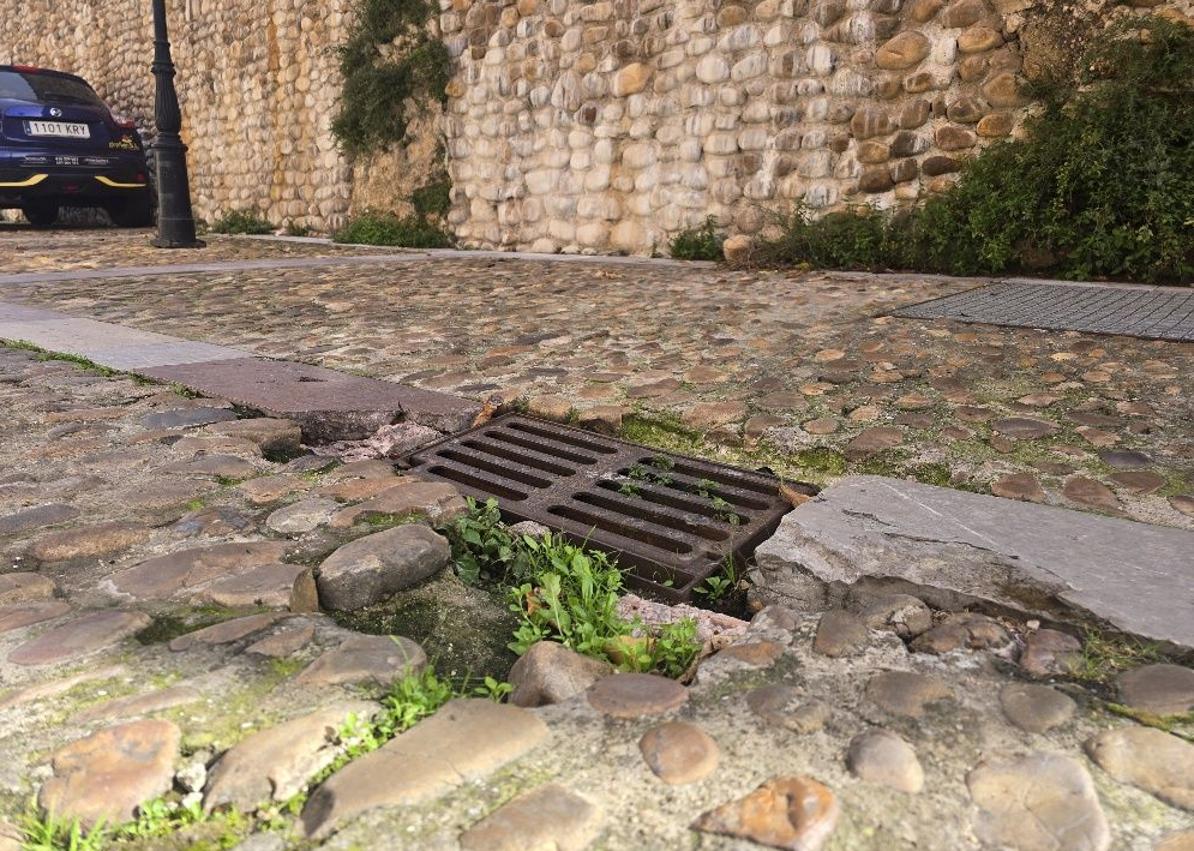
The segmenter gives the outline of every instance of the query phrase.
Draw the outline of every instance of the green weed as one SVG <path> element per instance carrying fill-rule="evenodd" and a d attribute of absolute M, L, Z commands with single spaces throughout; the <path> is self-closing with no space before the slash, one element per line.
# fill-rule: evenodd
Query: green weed
<path fill-rule="evenodd" d="M 357 153 L 382 149 L 405 138 L 409 120 L 407 104 L 447 99 L 445 91 L 451 75 L 451 59 L 444 44 L 427 33 L 425 25 L 434 10 L 425 0 L 358 0 L 354 11 L 355 27 L 347 42 L 339 51 L 343 86 L 340 111 L 333 121 L 333 132 L 347 151 Z M 401 37 L 406 45 L 398 59 L 383 59 L 381 49 Z"/>
<path fill-rule="evenodd" d="M 15 350 L 27 351 L 33 353 L 36 359 L 42 362 L 57 361 L 74 364 L 91 373 L 104 377 L 111 377 L 127 375 L 120 371 L 103 366 L 83 356 L 67 353 L 49 351 L 27 340 L 14 340 L 0 339 L 0 345 Z"/>
<path fill-rule="evenodd" d="M 1162 657 L 1156 644 L 1143 642 L 1126 636 L 1104 635 L 1093 630 L 1086 630 L 1082 640 L 1082 650 L 1079 656 L 1070 663 L 1070 674 L 1075 678 L 1086 682 L 1107 683 L 1120 673 L 1136 667 L 1161 661 Z"/>
<path fill-rule="evenodd" d="M 716 261 L 722 259 L 723 253 L 722 247 L 725 239 L 725 233 L 718 228 L 715 218 L 710 215 L 699 228 L 690 228 L 679 232 L 669 243 L 669 255 L 674 259 L 689 260 Z"/>
<path fill-rule="evenodd" d="M 482 579 L 503 580 L 517 559 L 518 555 L 514 537 L 503 524 L 497 501 L 492 499 L 481 505 L 470 497 L 467 502 L 469 511 L 439 530 L 449 539 L 453 560 L 457 573 L 466 584 L 476 584 Z"/>
<path fill-rule="evenodd" d="M 349 221 L 343 228 L 333 233 L 333 240 L 338 243 L 390 246 L 413 248 L 440 248 L 451 247 L 452 237 L 438 225 L 419 215 L 399 217 L 391 213 L 367 212 Z"/>
<path fill-rule="evenodd" d="M 273 234 L 275 228 L 258 210 L 231 210 L 220 215 L 210 226 L 210 232 L 218 234 L 257 235 Z"/>
<path fill-rule="evenodd" d="M 738 586 L 740 579 L 737 565 L 732 554 L 724 559 L 721 572 L 708 577 L 701 585 L 694 588 L 694 593 L 705 597 L 712 603 L 730 596 Z"/>
<path fill-rule="evenodd" d="M 452 183 L 445 173 L 443 176 L 414 191 L 411 196 L 411 202 L 417 216 L 424 219 L 433 218 L 441 218 L 447 215 L 451 207 L 450 192 Z"/>
<path fill-rule="evenodd" d="M 20 818 L 18 826 L 22 833 L 21 846 L 22 851 L 103 851 L 109 841 L 109 831 L 102 822 L 89 829 L 85 829 L 77 819 L 69 821 L 57 818 L 52 812 L 42 817 L 31 811 Z"/>
<path fill-rule="evenodd" d="M 659 671 L 675 677 L 685 671 L 700 647 L 695 638 L 695 623 L 688 621 L 664 625 L 652 636 L 641 623 L 623 618 L 617 611 L 618 596 L 623 589 L 623 575 L 604 553 L 568 543 L 562 538 L 549 533 L 541 538 L 524 537 L 523 544 L 528 558 L 521 568 L 528 580 L 510 589 L 511 610 L 521 619 L 509 648 L 520 655 L 538 641 L 554 640 L 584 655 L 610 661 L 625 671 Z"/>

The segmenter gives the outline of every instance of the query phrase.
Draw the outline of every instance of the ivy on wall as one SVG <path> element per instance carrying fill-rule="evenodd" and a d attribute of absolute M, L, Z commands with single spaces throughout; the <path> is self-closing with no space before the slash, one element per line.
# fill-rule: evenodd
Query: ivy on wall
<path fill-rule="evenodd" d="M 333 132 L 348 153 L 364 153 L 384 149 L 405 139 L 410 118 L 407 113 L 410 104 L 447 100 L 445 90 L 451 76 L 450 57 L 442 42 L 428 34 L 426 25 L 433 11 L 425 0 L 358 0 L 355 25 L 347 43 L 340 48 L 340 65 L 344 83 L 340 110 L 332 125 Z"/>

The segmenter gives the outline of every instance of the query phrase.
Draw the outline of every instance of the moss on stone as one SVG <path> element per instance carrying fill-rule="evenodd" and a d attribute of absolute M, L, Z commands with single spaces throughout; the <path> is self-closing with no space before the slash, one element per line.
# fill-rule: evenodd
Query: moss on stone
<path fill-rule="evenodd" d="M 517 657 L 507 648 L 518 620 L 508 610 L 504 599 L 499 592 L 466 586 L 449 570 L 418 588 L 398 594 L 384 602 L 350 613 L 334 613 L 333 618 L 342 626 L 364 633 L 404 636 L 420 643 L 438 672 L 453 680 L 469 677 L 475 680 L 488 676 L 504 681 Z"/>

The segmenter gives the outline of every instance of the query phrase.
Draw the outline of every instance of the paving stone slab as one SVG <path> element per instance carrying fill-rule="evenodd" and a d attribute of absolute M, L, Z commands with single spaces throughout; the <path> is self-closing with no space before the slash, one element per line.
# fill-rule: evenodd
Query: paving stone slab
<path fill-rule="evenodd" d="M 152 620 L 143 613 L 118 610 L 99 610 L 83 614 L 22 644 L 9 654 L 8 660 L 15 664 L 25 666 L 47 665 L 80 658 L 110 646 L 148 626 Z"/>
<path fill-rule="evenodd" d="M 0 317 L 0 339 L 21 340 L 51 351 L 62 352 L 86 358 L 113 369 L 130 370 L 167 364 L 190 363 L 243 356 L 239 350 L 204 343 L 188 341 L 156 333 L 140 331 L 109 323 L 68 317 L 61 314 L 38 316 L 4 305 Z"/>
<path fill-rule="evenodd" d="M 77 818 L 85 827 L 99 823 L 118 823 L 131 819 L 139 804 L 169 792 L 174 771 L 173 766 L 180 739 L 180 730 L 172 722 L 159 720 L 145 720 L 109 728 L 67 745 L 54 754 L 52 760 L 54 775 L 43 784 L 38 797 L 39 807 L 68 823 Z"/>
<path fill-rule="evenodd" d="M 457 699 L 446 704 L 439 712 L 374 752 L 349 764 L 314 791 L 301 816 L 307 836 L 322 837 L 350 817 L 376 807 L 416 804 L 439 795 L 463 783 L 480 778 L 522 756 L 549 736 L 548 727 L 532 711 L 481 699 Z"/>
<path fill-rule="evenodd" d="M 166 382 L 178 383 L 198 393 L 225 398 L 269 416 L 290 419 L 301 424 L 304 438 L 309 443 L 368 438 L 379 428 L 403 418 L 447 433 L 468 428 L 481 408 L 477 403 L 458 397 L 376 379 L 355 376 L 305 364 L 248 357 L 237 357 L 223 360 L 146 369 L 142 374 Z"/>
<path fill-rule="evenodd" d="M 1110 286 L 1053 282 L 1003 282 L 948 296 L 895 311 L 894 315 L 905 318 L 948 319 L 965 322 L 1056 330 L 1071 330 L 1169 340 L 1194 341 L 1194 292 L 1186 289 L 1134 286 Z"/>
<path fill-rule="evenodd" d="M 824 605 L 826 595 L 865 578 L 907 582 L 932 592 L 989 600 L 1026 610 L 1092 616 L 1132 635 L 1194 648 L 1194 532 L 872 476 L 842 480 L 784 518 L 775 536 L 756 550 L 758 585 L 763 595 L 805 607 Z"/>

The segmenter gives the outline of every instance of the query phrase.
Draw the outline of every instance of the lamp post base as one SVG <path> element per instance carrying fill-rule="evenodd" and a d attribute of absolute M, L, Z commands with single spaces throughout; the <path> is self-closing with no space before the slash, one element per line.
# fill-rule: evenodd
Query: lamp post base
<path fill-rule="evenodd" d="M 189 242 L 183 241 L 171 241 L 165 240 L 159 237 L 155 237 L 150 243 L 154 248 L 171 249 L 187 249 L 185 248 L 198 249 L 204 248 L 208 245 L 205 241 L 197 239 Z"/>

